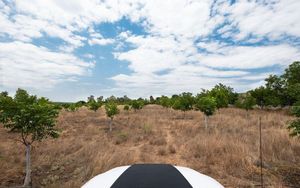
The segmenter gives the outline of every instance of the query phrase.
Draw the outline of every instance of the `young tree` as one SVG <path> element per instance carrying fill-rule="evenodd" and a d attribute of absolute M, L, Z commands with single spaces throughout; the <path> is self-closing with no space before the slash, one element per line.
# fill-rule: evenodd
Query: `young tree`
<path fill-rule="evenodd" d="M 209 95 L 215 98 L 217 104 L 217 108 L 224 108 L 228 107 L 229 104 L 234 104 L 237 99 L 237 97 L 236 93 L 233 92 L 233 88 L 226 86 L 220 83 L 221 84 L 216 85 L 212 90 L 208 92 Z"/>
<path fill-rule="evenodd" d="M 99 103 L 103 103 L 103 99 L 104 97 L 103 96 L 99 96 L 98 98 L 97 96 L 97 102 Z"/>
<path fill-rule="evenodd" d="M 197 110 L 199 110 L 203 112 L 205 116 L 205 126 L 207 129 L 208 125 L 208 120 L 209 116 L 213 115 L 217 107 L 217 103 L 214 97 L 207 96 L 205 97 L 201 97 L 197 99 L 196 104 L 195 106 Z"/>
<path fill-rule="evenodd" d="M 23 144 L 26 148 L 26 175 L 24 181 L 24 187 L 31 185 L 31 148 L 32 144 L 36 141 L 41 141 L 48 137 L 57 138 L 59 135 L 58 131 L 55 127 L 56 119 L 58 117 L 59 111 L 57 107 L 44 98 L 38 98 L 34 96 L 29 95 L 25 90 L 18 89 L 15 94 L 14 98 L 4 95 L 0 95 L 0 121 L 4 127 L 10 130 L 10 132 L 16 132 L 20 134 L 20 138 L 16 139 Z"/>
<path fill-rule="evenodd" d="M 149 100 L 150 98 L 150 104 L 155 104 L 155 100 L 153 96 L 150 96 Z"/>
<path fill-rule="evenodd" d="M 81 101 L 76 102 L 75 104 L 77 108 L 79 108 L 86 105 L 86 102 L 81 100 Z"/>
<path fill-rule="evenodd" d="M 91 100 L 88 104 L 89 109 L 94 111 L 95 113 L 102 105 L 102 103 L 98 102 L 97 103 L 94 99 L 92 102 Z"/>
<path fill-rule="evenodd" d="M 95 101 L 95 99 L 94 95 L 90 95 L 87 100 L 88 103 L 92 101 Z"/>
<path fill-rule="evenodd" d="M 159 104 L 165 108 L 169 108 L 171 105 L 171 99 L 170 99 L 166 96 L 161 96 L 159 99 Z"/>
<path fill-rule="evenodd" d="M 284 96 L 286 93 L 286 91 L 284 85 L 285 81 L 284 80 L 281 76 L 274 75 L 270 75 L 269 77 L 265 79 L 266 83 L 266 88 L 269 92 L 269 99 L 268 101 L 269 105 L 275 106 L 279 106 L 279 105 L 283 106 L 287 104 L 286 100 L 288 99 Z"/>
<path fill-rule="evenodd" d="M 134 110 L 135 111 L 141 109 L 142 109 L 144 104 L 142 100 L 132 100 L 131 103 L 131 105 Z"/>
<path fill-rule="evenodd" d="M 261 110 L 262 109 L 267 105 L 268 105 L 269 95 L 270 97 L 269 92 L 270 91 L 266 88 L 262 86 L 260 87 L 250 91 L 251 96 L 255 98 L 256 100 L 256 104 L 260 106 Z"/>
<path fill-rule="evenodd" d="M 130 109 L 129 105 L 124 105 L 124 108 L 122 108 L 126 111 L 129 111 Z"/>
<path fill-rule="evenodd" d="M 298 118 L 294 120 L 293 120 L 288 127 L 288 128 L 291 132 L 291 136 L 295 136 L 300 137 L 300 101 L 296 103 L 295 106 L 292 107 L 292 114 L 296 116 Z"/>
<path fill-rule="evenodd" d="M 112 124 L 114 116 L 118 114 L 119 113 L 119 109 L 117 108 L 117 104 L 113 102 L 109 102 L 105 104 L 106 115 L 110 118 L 109 125 L 109 130 L 111 133 L 112 129 Z"/>
<path fill-rule="evenodd" d="M 185 117 L 185 112 L 192 109 L 193 108 L 194 100 L 194 96 L 193 98 L 192 93 L 183 93 L 178 96 L 179 97 L 174 97 L 174 101 L 172 105 L 172 108 L 176 110 L 180 110 L 184 112 L 184 119 Z"/>
<path fill-rule="evenodd" d="M 300 83 L 300 73 L 299 75 L 300 69 L 300 62 L 298 61 L 296 61 L 289 65 L 290 66 L 286 69 L 284 75 L 283 73 L 283 77 L 286 81 L 288 86 L 289 85 L 293 85 L 298 84 Z"/>
<path fill-rule="evenodd" d="M 248 111 L 253 109 L 253 107 L 256 103 L 255 98 L 250 95 L 250 93 L 248 93 L 240 95 L 236 103 L 236 105 L 237 107 L 245 109 L 247 113 L 247 117 L 248 119 L 249 115 Z"/>
<path fill-rule="evenodd" d="M 72 103 L 71 105 L 70 103 L 67 109 L 69 111 L 73 112 L 77 110 L 79 108 L 75 105 L 77 104 Z"/>

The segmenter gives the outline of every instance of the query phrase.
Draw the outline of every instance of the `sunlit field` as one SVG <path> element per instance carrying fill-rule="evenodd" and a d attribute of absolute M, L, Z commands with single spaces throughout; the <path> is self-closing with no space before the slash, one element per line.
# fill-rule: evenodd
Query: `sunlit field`
<path fill-rule="evenodd" d="M 257 110 L 249 111 L 249 117 L 245 110 L 234 108 L 221 109 L 209 118 L 209 127 L 205 130 L 204 121 L 204 115 L 198 111 L 189 111 L 185 113 L 155 105 L 148 105 L 140 110 L 127 112 L 122 110 L 114 119 L 112 132 L 108 131 L 108 121 L 103 107 L 96 112 L 91 111 L 83 107 L 74 112 L 61 111 L 57 125 L 61 132 L 61 136 L 57 139 L 48 139 L 40 143 L 35 143 L 32 150 L 32 169 L 33 187 L 79 187 L 94 176 L 117 166 L 139 163 L 166 163 L 189 167 L 214 178 L 226 187 L 254 187 L 260 184 L 259 149 L 259 135 L 258 118 L 262 116 L 263 156 L 263 175 L 265 187 L 296 187 L 300 180 L 300 139 L 290 137 L 286 127 L 288 122 L 294 118 L 285 110 Z M 9 186 L 21 185 L 23 181 L 25 170 L 24 146 L 13 140 L 18 136 L 8 132 L 0 125 L 0 185 L 4 187 Z"/>

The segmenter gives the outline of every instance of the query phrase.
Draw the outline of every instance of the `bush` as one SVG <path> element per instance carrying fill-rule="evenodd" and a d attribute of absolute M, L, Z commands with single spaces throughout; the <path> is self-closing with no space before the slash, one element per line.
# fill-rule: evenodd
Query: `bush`
<path fill-rule="evenodd" d="M 296 105 L 292 107 L 291 112 L 291 113 L 297 117 L 300 117 L 300 104 L 298 105 L 297 103 Z"/>
<path fill-rule="evenodd" d="M 296 136 L 300 137 L 300 119 L 297 119 L 293 121 L 289 124 L 288 128 L 291 132 L 290 135 L 292 136 Z"/>
<path fill-rule="evenodd" d="M 292 136 L 296 136 L 300 137 L 300 104 L 299 104 L 300 102 L 297 102 L 295 106 L 293 106 L 291 111 L 293 112 L 291 113 L 297 117 L 299 118 L 295 120 L 294 120 L 289 124 L 288 128 L 291 132 L 290 135 Z"/>
<path fill-rule="evenodd" d="M 125 105 L 123 109 L 126 111 L 129 111 L 130 108 L 129 105 Z"/>
<path fill-rule="evenodd" d="M 131 103 L 131 105 L 134 110 L 138 110 L 143 108 L 144 104 L 143 101 L 139 100 L 133 100 Z"/>

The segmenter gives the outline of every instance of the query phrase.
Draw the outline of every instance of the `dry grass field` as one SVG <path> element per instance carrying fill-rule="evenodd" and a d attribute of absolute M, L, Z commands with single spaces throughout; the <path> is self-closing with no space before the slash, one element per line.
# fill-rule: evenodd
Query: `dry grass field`
<path fill-rule="evenodd" d="M 79 187 L 94 176 L 117 166 L 139 163 L 168 163 L 192 168 L 216 179 L 226 187 L 255 187 L 260 184 L 258 118 L 262 115 L 263 152 L 264 166 L 263 170 L 266 187 L 296 187 L 300 185 L 300 140 L 289 136 L 285 124 L 293 118 L 284 111 L 251 111 L 248 118 L 244 110 L 233 108 L 222 109 L 209 119 L 210 127 L 205 129 L 202 112 L 193 111 L 187 112 L 184 120 L 182 112 L 167 109 L 154 105 L 149 105 L 139 111 L 121 112 L 115 119 L 112 132 L 108 132 L 108 120 L 103 109 L 95 112 L 82 108 L 75 112 L 61 112 L 58 123 L 61 133 L 60 139 L 50 139 L 34 145 L 32 153 L 33 177 L 33 187 Z M 0 187 L 22 185 L 25 164 L 24 159 L 25 151 L 24 147 L 12 140 L 17 136 L 0 127 Z"/>

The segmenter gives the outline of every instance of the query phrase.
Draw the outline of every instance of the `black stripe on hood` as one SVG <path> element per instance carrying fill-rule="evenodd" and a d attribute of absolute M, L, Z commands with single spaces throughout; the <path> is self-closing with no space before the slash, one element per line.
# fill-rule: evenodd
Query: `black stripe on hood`
<path fill-rule="evenodd" d="M 177 170 L 174 166 L 166 164 L 136 164 L 131 166 L 121 174 L 121 175 L 114 183 L 110 188 L 192 188 L 192 187 L 182 174 Z"/>

